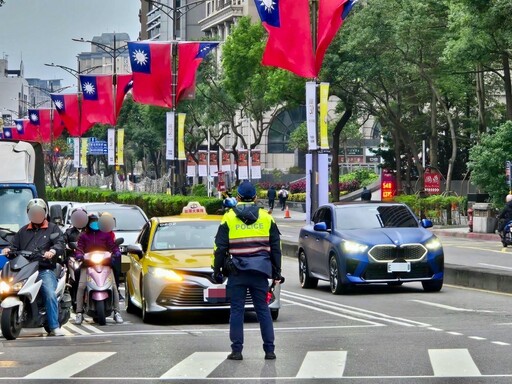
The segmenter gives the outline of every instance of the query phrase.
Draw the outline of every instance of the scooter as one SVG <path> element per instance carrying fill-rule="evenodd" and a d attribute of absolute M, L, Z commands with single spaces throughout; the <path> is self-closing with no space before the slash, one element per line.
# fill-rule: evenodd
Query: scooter
<path fill-rule="evenodd" d="M 115 283 L 112 272 L 111 262 L 112 256 L 110 252 L 104 251 L 92 251 L 84 254 L 83 264 L 87 269 L 81 273 L 87 273 L 87 279 L 86 288 L 84 294 L 84 313 L 92 317 L 94 321 L 100 325 L 105 325 L 107 317 L 111 316 L 114 309 L 113 289 L 117 289 Z M 118 238 L 115 243 L 119 245 L 124 242 L 124 238 Z M 76 249 L 76 243 L 72 243 L 70 246 Z"/>
<path fill-rule="evenodd" d="M 80 274 L 82 263 L 82 261 L 78 260 L 73 256 L 68 256 L 66 262 L 68 274 L 67 285 L 71 298 L 73 311 L 76 311 L 76 297 L 77 293 Z"/>
<path fill-rule="evenodd" d="M 5 264 L 1 272 L 0 293 L 2 312 L 0 320 L 0 325 L 3 336 L 9 340 L 15 340 L 19 335 L 22 328 L 38 328 L 43 327 L 47 332 L 51 331 L 48 325 L 43 295 L 41 291 L 42 281 L 38 280 L 39 270 L 39 262 L 42 258 L 42 253 L 39 249 L 33 252 L 23 251 L 14 251 L 9 254 L 9 262 Z M 55 270 L 57 281 L 56 291 L 58 306 L 58 314 L 59 326 L 64 324 L 70 319 L 71 298 L 66 289 L 66 268 L 58 263 Z"/>
<path fill-rule="evenodd" d="M 501 240 L 503 247 L 508 247 L 506 246 L 512 245 L 512 221 L 508 221 L 503 230 L 500 234 Z"/>

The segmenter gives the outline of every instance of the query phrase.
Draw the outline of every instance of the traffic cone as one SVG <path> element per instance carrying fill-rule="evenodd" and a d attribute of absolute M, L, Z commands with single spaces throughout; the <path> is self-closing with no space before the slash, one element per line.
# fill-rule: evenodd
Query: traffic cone
<path fill-rule="evenodd" d="M 286 219 L 287 218 L 291 218 L 290 212 L 288 206 L 286 206 L 284 218 Z"/>

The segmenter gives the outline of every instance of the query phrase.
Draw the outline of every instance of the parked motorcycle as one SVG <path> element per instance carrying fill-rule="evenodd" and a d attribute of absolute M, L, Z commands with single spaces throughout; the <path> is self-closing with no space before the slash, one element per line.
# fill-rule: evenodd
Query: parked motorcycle
<path fill-rule="evenodd" d="M 107 317 L 111 316 L 114 309 L 113 290 L 115 287 L 115 283 L 112 272 L 112 254 L 107 251 L 92 251 L 84 254 L 83 264 L 86 268 L 86 271 L 80 271 L 87 274 L 86 287 L 84 294 L 84 313 L 93 318 L 94 321 L 100 325 L 105 325 Z M 116 243 L 118 246 L 124 242 L 124 238 L 117 238 Z M 76 243 L 71 243 L 69 247 L 76 249 Z"/>
<path fill-rule="evenodd" d="M 38 280 L 39 270 L 39 262 L 43 256 L 42 250 L 36 250 L 32 252 L 24 251 L 14 251 L 9 254 L 9 262 L 4 265 L 0 277 L 0 293 L 2 312 L 0 320 L 0 325 L 3 336 L 9 340 L 15 340 L 19 335 L 22 328 L 37 328 L 44 327 L 45 331 L 50 332 L 47 320 L 45 303 L 41 289 L 42 281 Z M 55 270 L 57 281 L 56 293 L 58 305 L 58 317 L 60 325 L 66 324 L 70 317 L 71 298 L 66 289 L 66 268 L 58 263 Z M 58 238 L 58 234 L 51 234 L 50 239 Z"/>

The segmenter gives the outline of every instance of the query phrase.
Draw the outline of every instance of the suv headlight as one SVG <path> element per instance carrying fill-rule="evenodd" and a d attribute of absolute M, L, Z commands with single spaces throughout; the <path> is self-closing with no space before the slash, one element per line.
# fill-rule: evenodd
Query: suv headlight
<path fill-rule="evenodd" d="M 428 250 L 433 251 L 437 250 L 443 247 L 440 241 L 437 237 L 433 237 L 425 243 L 425 246 Z"/>
<path fill-rule="evenodd" d="M 368 248 L 368 246 L 363 244 L 358 243 L 353 241 L 344 241 L 342 245 L 342 248 L 344 252 L 349 253 L 361 253 L 365 252 Z"/>
<path fill-rule="evenodd" d="M 149 267 L 149 272 L 155 276 L 155 277 L 174 281 L 182 281 L 183 277 L 178 274 L 174 271 L 170 269 L 158 268 L 153 267 Z"/>

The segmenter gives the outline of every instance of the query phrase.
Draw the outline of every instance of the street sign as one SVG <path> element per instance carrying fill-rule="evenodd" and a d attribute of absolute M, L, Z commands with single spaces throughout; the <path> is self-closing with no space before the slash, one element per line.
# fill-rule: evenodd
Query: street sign
<path fill-rule="evenodd" d="M 424 175 L 424 187 L 425 191 L 431 194 L 440 194 L 440 189 L 441 176 L 437 170 L 429 169 L 431 168 L 426 168 Z"/>
<path fill-rule="evenodd" d="M 396 194 L 396 178 L 394 174 L 387 170 L 383 170 L 381 177 L 381 201 L 389 201 L 393 199 Z"/>
<path fill-rule="evenodd" d="M 107 155 L 108 153 L 108 149 L 107 142 L 102 140 L 90 140 L 88 144 L 88 154 L 97 156 L 102 155 Z"/>
<path fill-rule="evenodd" d="M 506 181 L 509 188 L 510 189 L 512 185 L 512 170 L 511 172 L 512 162 L 510 161 L 506 161 L 506 166 L 505 170 L 506 174 Z"/>

